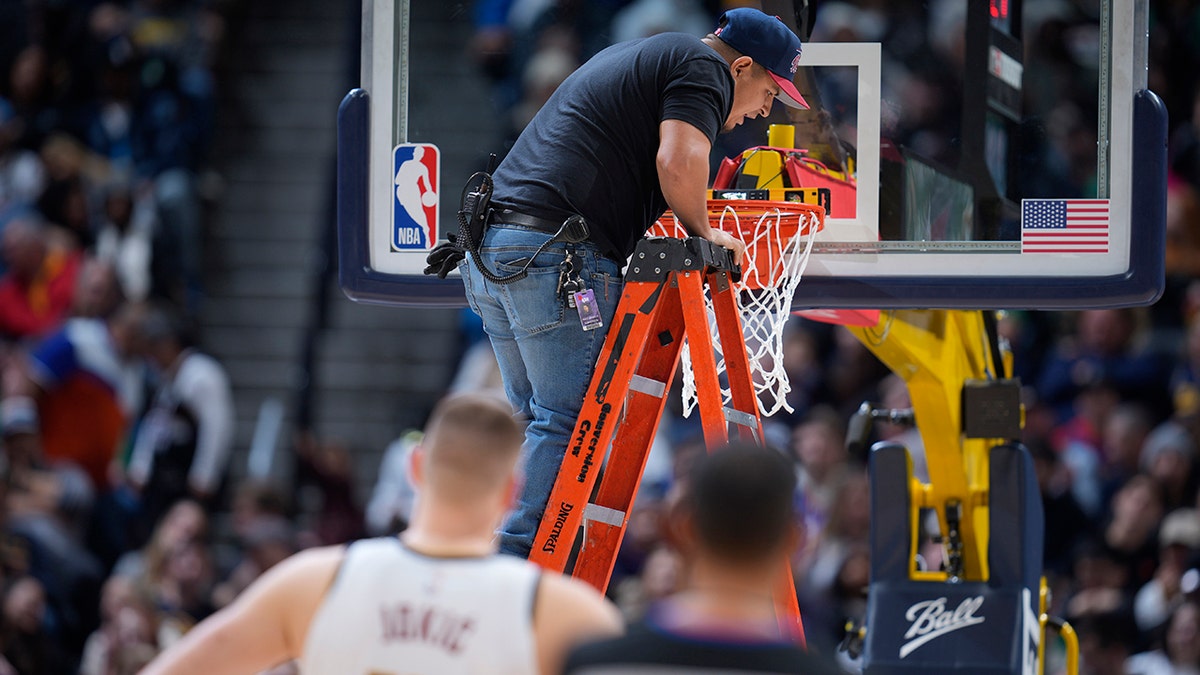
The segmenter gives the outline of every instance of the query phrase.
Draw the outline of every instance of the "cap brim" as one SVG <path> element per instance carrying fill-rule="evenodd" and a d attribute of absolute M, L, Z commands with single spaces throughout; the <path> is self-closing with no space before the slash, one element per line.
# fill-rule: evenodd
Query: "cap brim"
<path fill-rule="evenodd" d="M 781 88 L 781 92 L 777 98 L 785 104 L 795 108 L 808 109 L 810 107 L 791 81 L 780 76 L 767 69 L 768 73 Z"/>

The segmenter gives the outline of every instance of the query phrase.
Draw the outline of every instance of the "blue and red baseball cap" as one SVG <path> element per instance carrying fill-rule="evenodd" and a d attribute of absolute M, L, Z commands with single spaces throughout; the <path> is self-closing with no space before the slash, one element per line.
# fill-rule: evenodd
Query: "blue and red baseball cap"
<path fill-rule="evenodd" d="M 792 81 L 800 62 L 802 47 L 800 39 L 779 17 L 768 15 L 756 9 L 743 7 L 729 10 L 722 14 L 714 34 L 731 47 L 764 67 L 781 88 L 779 100 L 792 107 L 808 109 L 809 106 L 797 89 Z"/>

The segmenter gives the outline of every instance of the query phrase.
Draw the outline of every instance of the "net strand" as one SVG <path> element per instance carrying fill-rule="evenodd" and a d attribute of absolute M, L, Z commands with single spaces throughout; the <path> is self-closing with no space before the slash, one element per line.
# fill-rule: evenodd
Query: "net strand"
<path fill-rule="evenodd" d="M 736 233 L 741 236 L 754 258 L 746 257 L 742 279 L 734 286 L 750 369 L 760 413 L 767 418 L 781 410 L 794 411 L 786 397 L 792 389 L 783 358 L 783 332 L 790 315 L 793 298 L 808 264 L 819 227 L 818 217 L 808 212 L 801 213 L 799 227 L 787 242 L 781 241 L 782 214 L 778 208 L 760 214 L 751 236 L 747 237 L 742 229 L 738 213 L 727 204 L 722 211 L 718 224 L 724 230 L 726 216 L 733 215 Z M 706 287 L 705 299 L 710 332 L 717 352 L 717 374 L 721 383 L 723 404 L 728 407 L 733 400 L 726 376 L 726 363 L 719 337 L 710 293 Z M 698 403 L 689 348 L 682 352 L 683 414 L 688 418 Z M 807 240 L 801 252 L 801 237 Z"/>

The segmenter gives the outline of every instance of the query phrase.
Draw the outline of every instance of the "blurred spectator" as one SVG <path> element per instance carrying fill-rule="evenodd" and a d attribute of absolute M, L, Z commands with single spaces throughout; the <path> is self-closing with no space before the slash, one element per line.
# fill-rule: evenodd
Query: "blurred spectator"
<path fill-rule="evenodd" d="M 997 313 L 997 332 L 999 337 L 1006 342 L 1013 355 L 1013 376 L 1021 381 L 1023 398 L 1032 398 L 1041 364 L 1054 336 L 1048 313 L 1008 310 Z"/>
<path fill-rule="evenodd" d="M 1113 495 L 1127 480 L 1140 471 L 1143 448 L 1153 427 L 1153 415 L 1144 405 L 1134 402 L 1119 403 L 1102 423 L 1100 446 L 1101 461 L 1096 477 L 1101 504 L 1109 504 Z"/>
<path fill-rule="evenodd" d="M 917 427 L 894 423 L 886 420 L 880 420 L 874 425 L 879 439 L 903 445 L 907 450 L 912 463 L 913 476 L 923 482 L 929 482 L 928 461 L 925 454 L 924 442 Z M 911 410 L 913 405 L 906 382 L 896 374 L 890 374 L 881 380 L 879 386 L 880 407 L 889 410 Z M 866 460 L 864 455 L 859 460 Z"/>
<path fill-rule="evenodd" d="M 219 609 L 228 605 L 257 578 L 298 550 L 296 534 L 290 520 L 281 516 L 260 516 L 245 525 L 239 537 L 239 547 L 246 553 L 225 580 L 216 585 L 212 594 L 213 608 Z"/>
<path fill-rule="evenodd" d="M 839 485 L 833 501 L 829 519 L 824 529 L 817 533 L 810 533 L 810 537 L 814 535 L 817 543 L 811 564 L 800 574 L 809 588 L 825 590 L 832 588 L 845 561 L 853 550 L 869 544 L 870 512 L 870 493 L 867 472 L 860 469 L 848 473 Z"/>
<path fill-rule="evenodd" d="M 194 538 L 182 542 L 164 551 L 162 556 L 149 561 L 146 580 L 166 636 L 160 646 L 165 650 L 195 625 L 215 611 L 211 596 L 216 580 L 211 551 L 206 539 Z"/>
<path fill-rule="evenodd" d="M 612 41 L 617 42 L 646 37 L 665 32 L 683 32 L 702 37 L 709 33 L 714 23 L 714 18 L 697 0 L 633 0 L 616 12 L 612 22 Z"/>
<path fill-rule="evenodd" d="M 684 577 L 683 561 L 678 552 L 672 546 L 659 542 L 646 556 L 638 575 L 628 576 L 617 582 L 613 589 L 613 596 L 626 621 L 631 622 L 643 619 L 650 608 L 656 603 L 683 589 Z"/>
<path fill-rule="evenodd" d="M 19 674 L 67 675 L 73 672 L 73 665 L 55 642 L 53 635 L 48 632 L 45 622 L 46 608 L 45 592 L 41 583 L 33 577 L 25 576 L 11 580 L 3 589 L 3 623 L 0 627 L 0 646 L 5 658 Z"/>
<path fill-rule="evenodd" d="M 807 413 L 825 394 L 824 369 L 821 363 L 820 342 L 815 324 L 798 317 L 793 317 L 785 324 L 782 342 L 783 359 L 790 387 L 786 400 L 793 411 L 791 417 L 795 420 L 802 419 Z"/>
<path fill-rule="evenodd" d="M 297 438 L 295 449 L 298 465 L 297 483 L 301 485 L 299 503 L 302 518 L 306 519 L 304 526 L 316 535 L 315 545 L 326 545 L 349 542 L 362 536 L 364 518 L 355 496 L 354 468 L 349 450 L 338 441 L 322 440 L 311 434 L 302 434 Z"/>
<path fill-rule="evenodd" d="M 9 571 L 14 579 L 26 574 L 37 582 L 36 590 L 31 585 L 21 590 L 27 609 L 34 608 L 45 616 L 40 620 L 45 633 L 23 630 L 18 641 L 26 647 L 32 646 L 27 640 L 51 642 L 58 653 L 68 663 L 77 657 L 98 610 L 99 591 L 103 576 L 102 564 L 85 545 L 84 533 L 93 497 L 87 477 L 75 467 L 60 467 L 50 471 L 26 469 L 13 474 L 4 498 L 5 514 L 3 532 L 5 546 L 10 549 L 6 562 L 15 564 Z M 18 665 L 20 672 L 43 672 L 25 670 Z"/>
<path fill-rule="evenodd" d="M 142 308 L 126 304 L 108 319 L 80 318 L 69 319 L 63 328 L 36 344 L 25 358 L 11 363 L 4 373 L 4 396 L 0 406 L 0 419 L 13 466 L 33 466 L 41 462 L 71 462 L 85 470 L 96 490 L 105 491 L 112 486 L 111 467 L 132 420 L 141 405 L 143 369 L 137 362 Z"/>
<path fill-rule="evenodd" d="M 1182 579 L 1200 548 L 1200 512 L 1193 508 L 1182 508 L 1171 512 L 1164 518 L 1158 536 L 1160 551 L 1159 565 L 1153 578 L 1141 587 L 1136 594 L 1134 605 L 1135 618 L 1141 631 L 1147 634 L 1154 634 L 1162 627 L 1172 613 L 1185 599 Z"/>
<path fill-rule="evenodd" d="M 125 297 L 115 268 L 111 262 L 91 257 L 84 257 L 78 275 L 71 311 L 72 316 L 85 318 L 106 319 L 124 303 Z"/>
<path fill-rule="evenodd" d="M 1103 538 L 1106 546 L 1120 557 L 1119 562 L 1125 569 L 1130 588 L 1135 589 L 1152 577 L 1157 566 L 1158 544 L 1156 537 L 1158 526 L 1165 512 L 1162 490 L 1158 483 L 1151 477 L 1139 474 L 1128 481 L 1113 497 L 1111 516 L 1103 530 Z"/>
<path fill-rule="evenodd" d="M 1056 578 L 1070 573 L 1071 557 L 1081 541 L 1095 536 L 1093 522 L 1081 508 L 1070 490 L 1070 478 L 1057 453 L 1044 443 L 1035 443 L 1029 447 L 1033 460 L 1044 511 L 1044 562 L 1046 570 Z"/>
<path fill-rule="evenodd" d="M 845 618 L 862 616 L 870 566 L 863 567 L 862 562 L 869 560 L 870 496 L 868 477 L 865 470 L 855 470 L 847 475 L 838 488 L 828 522 L 821 532 L 805 533 L 806 540 L 816 540 L 812 556 L 805 568 L 795 570 L 798 581 L 797 590 L 806 621 L 814 619 L 813 627 L 807 631 L 812 645 L 823 652 L 832 653 L 842 636 Z"/>
<path fill-rule="evenodd" d="M 1167 240 L 1165 250 L 1165 261 L 1167 274 L 1172 277 L 1194 278 L 1200 275 L 1200 184 L 1187 182 L 1171 172 L 1168 177 L 1166 224 Z"/>
<path fill-rule="evenodd" d="M 1107 505 L 1103 500 L 1101 479 L 1102 463 L 1102 432 L 1120 401 L 1120 395 L 1109 381 L 1098 381 L 1084 386 L 1075 396 L 1072 406 L 1073 415 L 1051 430 L 1049 434 L 1049 441 L 1060 455 L 1072 479 L 1072 491 L 1079 504 L 1092 518 L 1102 518 Z"/>
<path fill-rule="evenodd" d="M 248 538 L 253 525 L 263 519 L 286 518 L 290 516 L 291 510 L 287 495 L 278 487 L 271 483 L 261 480 L 247 479 L 239 482 L 232 495 L 230 507 L 230 516 L 233 534 L 240 538 Z"/>
<path fill-rule="evenodd" d="M 511 71 L 510 62 L 513 34 L 508 18 L 513 4 L 513 0 L 481 0 L 474 4 L 474 32 L 468 46 L 469 51 L 485 77 L 494 82 L 503 82 Z"/>
<path fill-rule="evenodd" d="M 817 408 L 793 431 L 791 453 L 797 464 L 797 495 L 799 502 L 798 515 L 802 520 L 806 536 L 797 561 L 803 570 L 808 565 L 822 532 L 831 517 L 835 498 L 843 482 L 851 471 L 844 441 L 844 421 L 830 408 Z"/>
<path fill-rule="evenodd" d="M 1167 629 L 1160 648 L 1147 652 L 1136 654 L 1125 663 L 1125 674 L 1130 675 L 1191 675 L 1200 671 L 1200 602 L 1194 599 L 1190 599 L 1177 606 L 1172 612 Z"/>
<path fill-rule="evenodd" d="M 889 373 L 886 367 L 850 332 L 839 326 L 833 332 L 834 339 L 832 352 L 826 356 L 824 365 L 828 395 L 827 402 L 845 419 L 874 394 L 878 381 Z"/>
<path fill-rule="evenodd" d="M 580 64 L 577 60 L 572 45 L 562 45 L 549 40 L 546 45 L 540 48 L 529 60 L 521 80 L 521 98 L 514 107 L 512 114 L 510 137 L 515 139 L 546 102 L 558 87 Z"/>
<path fill-rule="evenodd" d="M 638 579 L 648 563 L 650 558 L 662 544 L 665 536 L 665 520 L 667 505 L 667 496 L 663 494 L 661 487 L 654 485 L 642 485 L 638 491 L 637 497 L 630 511 L 624 536 L 621 541 L 610 577 L 610 585 L 620 585 L 626 578 Z"/>
<path fill-rule="evenodd" d="M 87 187 L 81 176 L 73 175 L 67 178 L 53 180 L 47 185 L 37 203 L 37 208 L 49 224 L 53 226 L 66 237 L 69 250 L 86 250 L 92 247 L 95 237 L 95 227 L 92 221 L 92 215 L 88 201 Z"/>
<path fill-rule="evenodd" d="M 1197 493 L 1196 471 L 1197 453 L 1196 442 L 1187 429 L 1176 422 L 1168 421 L 1155 428 L 1146 439 L 1141 456 L 1141 470 L 1156 480 L 1162 491 L 1164 504 L 1168 510 L 1193 504 Z"/>
<path fill-rule="evenodd" d="M 158 651 L 158 618 L 151 600 L 147 595 L 145 589 L 129 578 L 122 576 L 112 576 L 105 582 L 101 602 L 101 625 L 88 637 L 78 675 L 133 675 L 148 663 Z"/>
<path fill-rule="evenodd" d="M 146 355 L 159 380 L 154 398 L 142 419 L 134 439 L 127 470 L 129 479 L 139 494 L 139 514 L 145 531 L 177 500 L 189 496 L 211 509 L 225 480 L 233 443 L 234 417 L 232 393 L 227 373 L 219 362 L 195 348 L 189 328 L 178 314 L 160 305 L 149 310 L 141 323 L 141 335 Z"/>
<path fill-rule="evenodd" d="M 253 529 L 262 521 L 280 521 L 293 522 L 293 513 L 289 497 L 280 486 L 263 479 L 248 478 L 234 484 L 230 500 L 228 525 L 214 541 L 214 562 L 222 583 L 214 592 L 214 606 L 223 607 L 229 599 L 224 589 L 231 588 L 227 584 L 246 557 L 245 542 L 253 538 Z M 295 532 L 293 537 L 296 548 L 304 548 L 307 544 L 300 532 Z"/>
<path fill-rule="evenodd" d="M 1072 622 L 1078 617 L 1115 612 L 1129 613 L 1129 617 L 1132 622 L 1131 598 L 1127 591 L 1130 585 L 1130 570 L 1125 556 L 1113 548 L 1102 538 L 1082 540 L 1074 553 L 1072 574 L 1075 585 L 1070 589 L 1063 606 L 1063 614 Z M 1132 640 L 1136 635 L 1136 624 L 1129 636 Z"/>
<path fill-rule="evenodd" d="M 1169 141 L 1170 169 L 1195 189 L 1200 190 L 1200 87 L 1193 81 L 1190 107 L 1181 110 L 1175 109 L 1174 113 L 1180 121 L 1175 127 Z"/>
<path fill-rule="evenodd" d="M 1126 661 L 1133 652 L 1136 641 L 1136 627 L 1130 614 L 1122 610 L 1104 610 L 1073 617 L 1069 620 L 1078 635 L 1080 653 L 1079 670 L 1080 675 L 1129 675 L 1125 668 Z"/>
<path fill-rule="evenodd" d="M 0 226 L 9 221 L 19 209 L 32 207 L 41 193 L 45 182 L 45 172 L 40 160 L 36 154 L 17 145 L 21 134 L 22 121 L 17 117 L 12 106 L 7 100 L 0 98 Z"/>
<path fill-rule="evenodd" d="M 1174 367 L 1170 382 L 1170 387 L 1174 412 L 1181 420 L 1200 420 L 1200 316 L 1188 321 L 1181 355 Z"/>
<path fill-rule="evenodd" d="M 153 206 L 147 199 L 136 199 L 131 186 L 121 182 L 113 182 L 104 191 L 102 216 L 96 236 L 95 255 L 101 260 L 108 261 L 115 266 L 124 294 L 130 301 L 139 302 L 147 299 L 151 289 L 151 260 L 153 236 L 156 226 Z"/>
<path fill-rule="evenodd" d="M 409 466 L 412 450 L 419 444 L 423 434 L 418 430 L 408 430 L 386 448 L 378 473 L 378 477 L 365 510 L 366 533 L 372 537 L 402 532 L 411 520 L 415 491 L 409 478 Z"/>
<path fill-rule="evenodd" d="M 148 542 L 139 549 L 126 553 L 115 565 L 112 576 L 125 578 L 143 587 L 154 608 L 159 648 L 164 649 L 177 640 L 197 622 L 213 611 L 211 593 L 216 582 L 216 572 L 209 542 L 210 529 L 208 516 L 198 503 L 184 499 L 173 506 L 160 521 Z"/>
<path fill-rule="evenodd" d="M 159 566 L 168 551 L 178 547 L 188 541 L 207 538 L 209 534 L 209 519 L 202 507 L 195 501 L 185 499 L 173 504 L 170 508 L 156 524 L 154 530 L 149 539 L 143 546 L 125 553 L 117 562 L 113 569 L 112 576 L 120 576 L 135 581 L 146 577 L 151 567 Z"/>
<path fill-rule="evenodd" d="M 20 216 L 6 225 L 0 237 L 0 252 L 7 270 L 0 279 L 0 336 L 13 340 L 43 337 L 58 328 L 65 319 L 72 304 L 81 257 L 78 251 L 69 250 L 55 243 L 47 230 L 47 226 L 33 214 Z"/>
<path fill-rule="evenodd" d="M 1155 354 L 1144 350 L 1140 343 L 1139 310 L 1124 308 L 1082 311 L 1076 315 L 1073 332 L 1063 337 L 1044 363 L 1037 387 L 1041 402 L 1058 410 L 1062 420 L 1068 419 L 1078 395 L 1098 383 L 1105 383 L 1112 387 L 1122 400 L 1139 400 L 1154 410 L 1166 410 L 1168 403 L 1165 399 L 1167 372 L 1161 359 Z"/>
<path fill-rule="evenodd" d="M 63 112 L 59 106 L 60 92 L 56 91 L 50 70 L 50 58 L 45 47 L 39 44 L 28 44 L 20 50 L 6 75 L 8 79 L 7 94 L 16 116 L 21 122 L 20 126 L 21 134 L 16 143 L 23 148 L 36 150 L 48 136 L 64 123 Z"/>

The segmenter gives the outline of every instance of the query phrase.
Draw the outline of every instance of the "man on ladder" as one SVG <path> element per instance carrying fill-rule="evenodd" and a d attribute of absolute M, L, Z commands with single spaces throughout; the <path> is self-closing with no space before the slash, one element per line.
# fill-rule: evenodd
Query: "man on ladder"
<path fill-rule="evenodd" d="M 647 230 L 669 205 L 690 234 L 731 250 L 734 263 L 740 264 L 745 245 L 737 238 L 709 226 L 706 197 L 709 152 L 717 133 L 769 112 L 776 98 L 797 108 L 806 105 L 791 80 L 800 61 L 801 41 L 782 21 L 751 8 L 726 11 L 716 32 L 702 39 L 680 34 L 666 34 L 614 46 L 598 54 L 563 83 L 522 134 L 489 183 L 485 198 L 469 211 L 480 219 L 480 240 L 466 242 L 472 255 L 460 265 L 470 306 L 480 315 L 494 348 L 510 403 L 528 419 L 524 461 L 525 484 L 514 512 L 501 529 L 501 551 L 527 558 L 621 293 L 621 266 Z M 586 222 L 587 235 L 574 242 L 560 241 L 565 222 L 579 216 Z M 431 255 L 431 269 L 444 275 L 450 263 Z"/>

